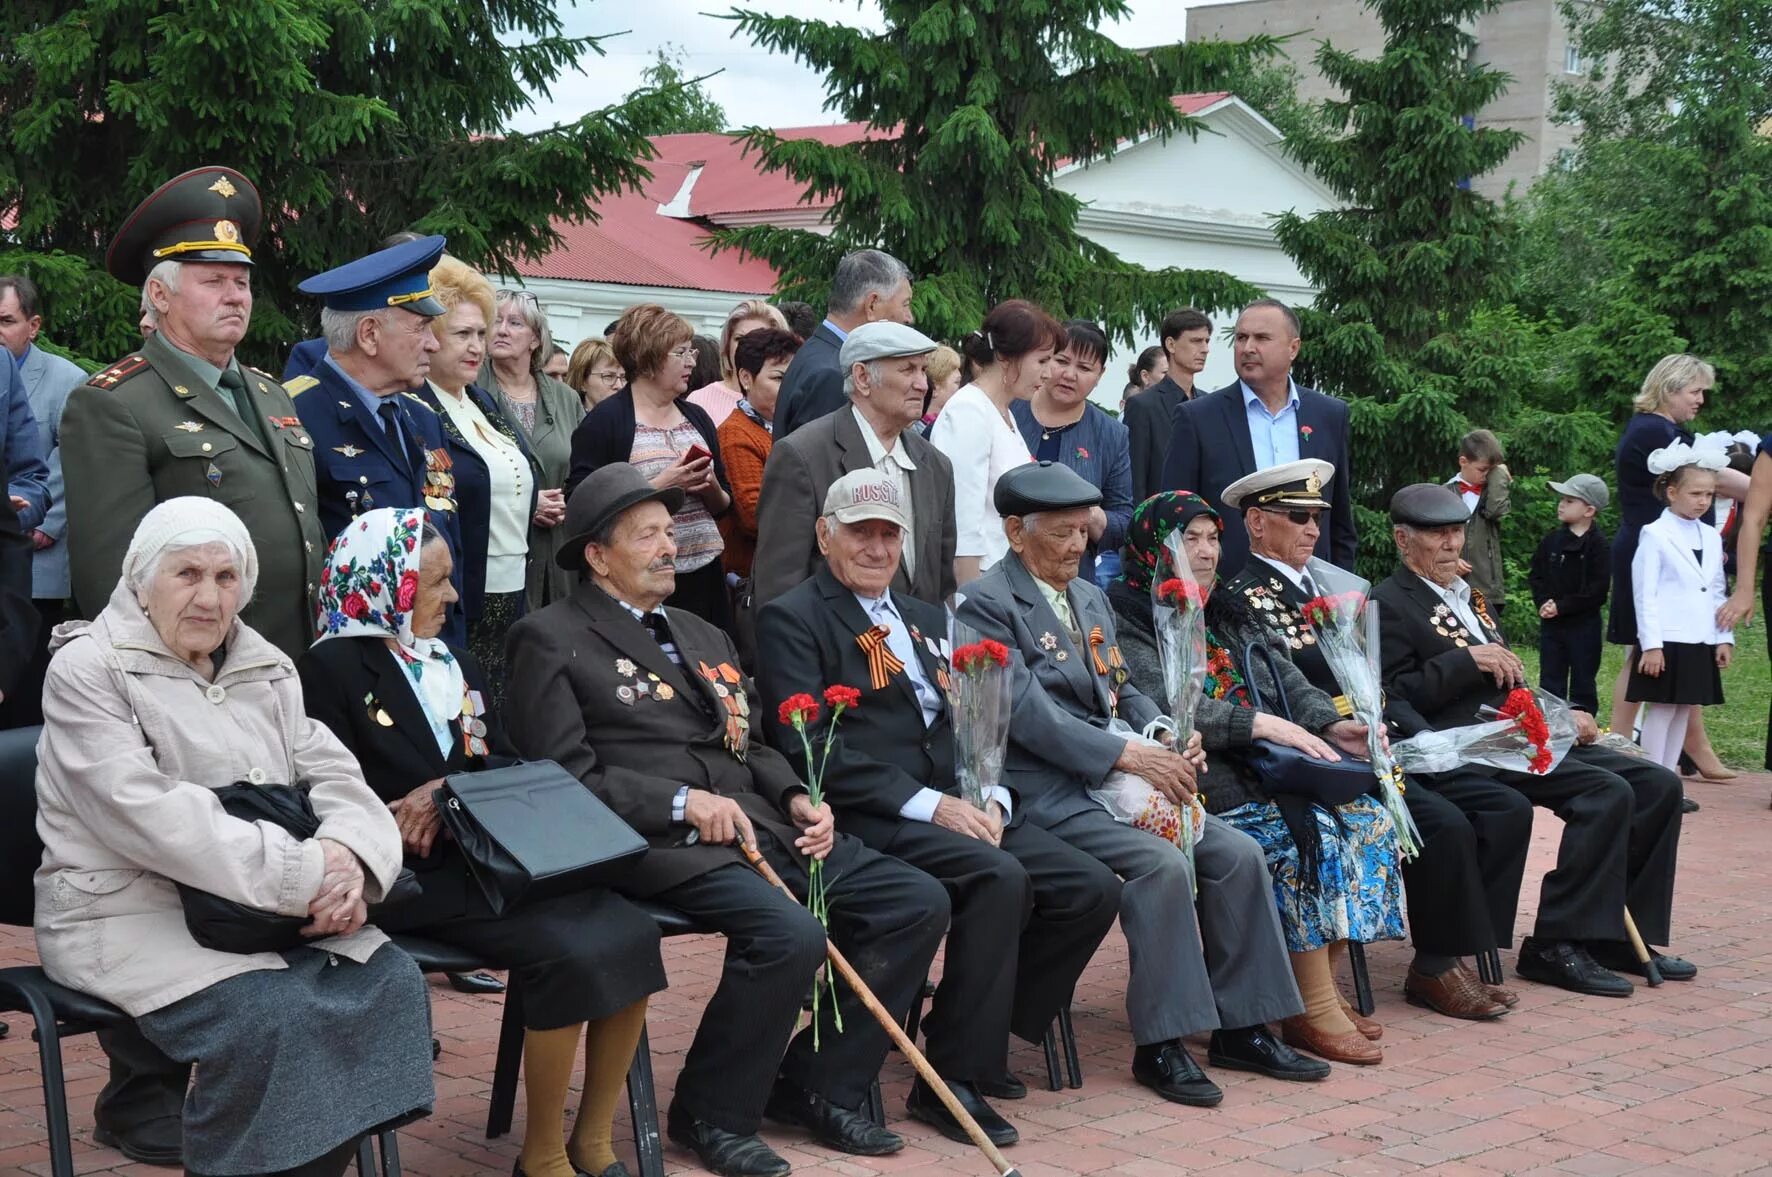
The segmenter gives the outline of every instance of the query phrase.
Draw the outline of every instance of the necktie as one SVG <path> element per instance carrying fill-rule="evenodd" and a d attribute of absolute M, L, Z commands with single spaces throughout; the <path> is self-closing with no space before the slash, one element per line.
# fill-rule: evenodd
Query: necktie
<path fill-rule="evenodd" d="M 255 437 L 262 441 L 263 437 L 256 410 L 243 376 L 237 369 L 230 368 L 222 371 L 218 381 L 218 388 L 227 392 L 248 431 Z"/>
<path fill-rule="evenodd" d="M 682 657 L 674 642 L 667 619 L 661 612 L 649 612 L 640 618 L 641 622 L 666 655 L 678 666 L 683 666 Z"/>
<path fill-rule="evenodd" d="M 1303 593 L 1308 597 L 1314 598 L 1318 593 L 1311 578 L 1308 573 L 1303 573 L 1301 576 L 1300 586 Z"/>
<path fill-rule="evenodd" d="M 407 459 L 402 433 L 398 421 L 398 407 L 391 397 L 382 401 L 377 409 L 377 415 L 381 418 L 383 431 L 390 445 L 404 463 Z"/>

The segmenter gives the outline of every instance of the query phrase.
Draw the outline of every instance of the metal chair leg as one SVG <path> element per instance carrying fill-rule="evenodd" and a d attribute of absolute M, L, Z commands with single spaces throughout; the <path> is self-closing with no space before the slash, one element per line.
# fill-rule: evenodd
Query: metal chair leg
<path fill-rule="evenodd" d="M 53 1008 L 42 993 L 27 986 L 7 984 L 3 989 L 16 994 L 35 1023 L 34 1037 L 38 1043 L 46 1129 L 52 1177 L 75 1177 L 76 1172 L 72 1155 L 59 1027 Z"/>
<path fill-rule="evenodd" d="M 1056 1022 L 1053 1027 L 1049 1027 L 1042 1041 L 1042 1046 L 1047 1074 L 1049 1090 L 1056 1092 L 1064 1089 L 1064 1081 L 1060 1068 L 1056 1026 Z"/>
<path fill-rule="evenodd" d="M 396 1131 L 389 1130 L 379 1134 L 378 1145 L 381 1156 L 381 1177 L 401 1177 L 401 1166 Z"/>
<path fill-rule="evenodd" d="M 906 1015 L 904 1026 L 905 1033 L 908 1038 L 915 1040 L 920 1030 L 925 1001 L 933 997 L 936 987 L 926 978 L 920 987 Z"/>
<path fill-rule="evenodd" d="M 358 1177 L 377 1177 L 374 1139 L 369 1136 L 363 1136 L 358 1142 L 355 1163 Z"/>
<path fill-rule="evenodd" d="M 1477 954 L 1476 961 L 1479 978 L 1483 983 L 1491 985 L 1501 985 L 1504 981 L 1501 960 L 1498 949 L 1491 948 Z"/>
<path fill-rule="evenodd" d="M 1355 1007 L 1361 1015 L 1370 1017 L 1375 1009 L 1366 960 L 1362 943 L 1350 940 L 1347 943 L 1347 954 L 1353 980 L 1355 995 Z"/>
<path fill-rule="evenodd" d="M 886 1127 L 886 1119 L 881 1088 L 877 1077 L 870 1086 L 865 1105 L 863 1111 L 871 1121 L 882 1128 Z"/>
<path fill-rule="evenodd" d="M 1081 1089 L 1083 1081 L 1079 1054 L 1076 1041 L 1070 1006 L 1067 1004 L 1058 1014 L 1058 1024 L 1068 1079 L 1068 1086 L 1072 1089 Z"/>
<path fill-rule="evenodd" d="M 518 977 L 513 972 L 507 985 L 488 1114 L 486 1134 L 489 1140 L 502 1135 L 511 1128 L 521 1066 L 524 1035 L 522 990 Z"/>
<path fill-rule="evenodd" d="M 663 1177 L 665 1173 L 658 1112 L 649 1049 L 649 1036 L 644 1025 L 628 1073 L 628 1100 L 633 1129 L 639 1177 Z"/>

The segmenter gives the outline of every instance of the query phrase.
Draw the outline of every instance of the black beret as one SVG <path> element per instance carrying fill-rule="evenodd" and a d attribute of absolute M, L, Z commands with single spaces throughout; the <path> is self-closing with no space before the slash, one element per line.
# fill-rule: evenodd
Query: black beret
<path fill-rule="evenodd" d="M 1004 517 L 1023 516 L 1045 511 L 1063 510 L 1098 505 L 1102 500 L 1101 490 L 1067 467 L 1049 460 L 1014 467 L 1000 476 L 994 489 L 993 502 L 998 514 Z"/>
<path fill-rule="evenodd" d="M 1389 508 L 1393 523 L 1422 527 L 1440 527 L 1467 523 L 1471 513 L 1460 494 L 1445 485 L 1429 483 L 1418 483 L 1403 487 L 1394 494 Z"/>

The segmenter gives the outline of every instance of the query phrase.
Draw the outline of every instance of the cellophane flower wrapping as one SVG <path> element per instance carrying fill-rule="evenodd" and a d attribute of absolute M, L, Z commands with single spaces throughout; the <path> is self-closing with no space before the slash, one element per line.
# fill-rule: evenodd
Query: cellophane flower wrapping
<path fill-rule="evenodd" d="M 1303 607 L 1303 616 L 1315 634 L 1317 647 L 1328 664 L 1351 708 L 1351 717 L 1367 726 L 1368 753 L 1378 785 L 1378 794 L 1395 828 L 1401 857 L 1406 861 L 1419 856 L 1422 839 L 1403 799 L 1403 774 L 1386 742 L 1376 603 L 1369 599 L 1370 582 L 1313 556 L 1304 569 L 1320 593 Z"/>
<path fill-rule="evenodd" d="M 953 623 L 948 694 L 954 725 L 957 777 L 962 799 L 983 811 L 987 789 L 1001 783 L 1012 707 L 1009 653 L 1005 644 L 985 638 L 971 627 L 957 621 Z"/>
<path fill-rule="evenodd" d="M 1571 707 L 1563 700 L 1540 690 L 1523 687 L 1512 690 L 1500 708 L 1484 705 L 1478 713 L 1495 717 L 1472 725 L 1421 733 L 1391 748 L 1400 766 L 1411 772 L 1444 772 L 1471 763 L 1534 775 L 1545 775 L 1557 766 L 1576 742 L 1577 730 Z"/>

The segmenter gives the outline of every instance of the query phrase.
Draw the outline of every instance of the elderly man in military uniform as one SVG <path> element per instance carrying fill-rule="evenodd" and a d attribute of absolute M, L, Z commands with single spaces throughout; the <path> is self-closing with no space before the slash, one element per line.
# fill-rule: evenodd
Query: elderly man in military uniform
<path fill-rule="evenodd" d="M 429 324 L 446 310 L 432 295 L 429 273 L 446 247 L 444 236 L 429 236 L 397 244 L 303 281 L 298 289 L 322 299 L 321 322 L 328 352 L 312 371 L 287 383 L 297 412 L 314 439 L 322 526 L 329 541 L 358 514 L 376 508 L 426 509 L 431 522 L 448 542 L 457 562 L 452 577 L 459 593 L 464 571 L 453 475 L 437 413 L 410 391 L 424 384 L 432 355 L 440 346 Z M 457 603 L 442 635 L 446 641 L 465 643 L 465 620 Z"/>
<path fill-rule="evenodd" d="M 225 167 L 204 167 L 180 175 L 155 190 L 126 220 L 106 255 L 107 270 L 122 282 L 141 287 L 158 323 L 139 350 L 95 375 L 69 395 L 61 419 L 61 457 L 66 489 L 71 585 L 79 611 L 89 618 L 105 607 L 118 581 L 125 551 L 141 518 L 158 502 L 192 494 L 220 502 L 243 519 L 262 561 L 257 590 L 240 618 L 293 658 L 314 639 L 312 597 L 325 547 L 318 514 L 312 441 L 284 390 L 272 376 L 241 364 L 234 351 L 247 330 L 252 308 L 252 247 L 261 223 L 260 197 L 249 179 Z"/>
<path fill-rule="evenodd" d="M 1596 746 L 1599 731 L 1588 714 L 1575 711 L 1580 741 L 1555 768 L 1544 774 L 1471 767 L 1563 819 L 1557 866 L 1543 879 L 1534 932 L 1521 945 L 1515 971 L 1523 978 L 1591 995 L 1628 997 L 1634 987 L 1617 972 L 1644 973 L 1626 942 L 1626 905 L 1647 945 L 1668 944 L 1681 815 L 1679 779 L 1656 763 Z M 1479 723 L 1483 704 L 1499 707 L 1510 690 L 1527 685 L 1524 665 L 1508 647 L 1480 594 L 1472 591 L 1458 572 L 1469 511 L 1455 489 L 1426 483 L 1402 487 L 1390 502 L 1394 536 L 1403 566 L 1370 592 L 1379 607 L 1387 716 L 1407 734 Z M 1694 964 L 1662 955 L 1656 961 L 1667 980 L 1688 980 L 1697 973 Z M 1430 788 L 1440 788 L 1435 775 L 1423 775 Z"/>
<path fill-rule="evenodd" d="M 1432 788 L 1411 780 L 1402 797 L 1422 838 L 1422 852 L 1403 867 L 1411 936 L 1417 952 L 1403 983 L 1407 999 L 1447 1016 L 1483 1020 L 1499 1017 L 1519 999 L 1511 990 L 1484 984 L 1462 958 L 1512 944 L 1512 927 L 1530 839 L 1533 809 L 1524 797 L 1479 771 L 1462 771 L 1436 775 Z M 1242 512 L 1253 557 L 1222 590 L 1245 597 L 1253 616 L 1272 627 L 1306 677 L 1348 712 L 1343 690 L 1302 608 L 1314 597 L 1332 590 L 1314 583 L 1308 568 L 1330 500 L 1322 492 L 1336 474 L 1331 462 L 1307 458 L 1258 471 L 1228 486 L 1222 497 L 1227 509 Z"/>
<path fill-rule="evenodd" d="M 1253 838 L 1210 816 L 1191 859 L 1169 841 L 1117 821 L 1087 793 L 1116 769 L 1140 776 L 1181 806 L 1191 801 L 1197 771 L 1187 755 L 1139 738 L 1171 725 L 1121 671 L 1112 611 L 1101 589 L 1077 576 L 1091 508 L 1100 503 L 1101 491 L 1061 464 L 1039 461 L 1003 473 L 993 492 L 1012 552 L 968 588 L 957 619 L 1013 649 L 1013 709 L 1003 783 L 1015 791 L 1025 818 L 1100 861 L 1123 879 L 1120 920 L 1132 952 L 1127 1004 L 1134 1041 L 1133 1075 L 1168 1101 L 1213 1107 L 1224 1097 L 1182 1045 L 1182 1037 L 1211 1030 L 1210 1063 L 1300 1082 L 1327 1078 L 1329 1064 L 1301 1057 L 1265 1026 L 1304 1010 L 1285 946 L 1263 853 Z"/>

